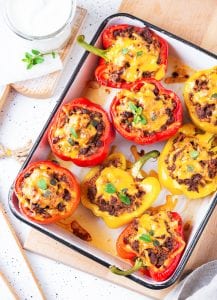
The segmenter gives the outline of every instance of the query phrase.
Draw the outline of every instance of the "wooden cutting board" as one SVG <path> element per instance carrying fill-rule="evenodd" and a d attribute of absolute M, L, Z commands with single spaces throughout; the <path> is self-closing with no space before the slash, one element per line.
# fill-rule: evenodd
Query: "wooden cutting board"
<path fill-rule="evenodd" d="M 177 1 L 171 0 L 124 0 L 120 7 L 120 11 L 129 13 L 165 29 L 190 41 L 212 52 L 217 53 L 217 41 L 216 37 L 217 19 L 217 9 L 216 0 L 199 1 L 197 0 L 181 0 Z M 40 254 L 64 263 L 73 267 L 110 281 L 148 296 L 158 299 L 162 299 L 174 286 L 164 290 L 156 291 L 145 288 L 135 283 L 128 279 L 114 275 L 106 268 L 94 262 L 65 246 L 51 239 L 37 231 L 31 230 L 29 236 L 25 242 L 25 248 Z M 216 208 L 206 227 L 184 271 L 185 274 L 199 266 L 211 260 L 217 259 L 217 236 L 216 232 L 217 224 L 217 210 Z"/>

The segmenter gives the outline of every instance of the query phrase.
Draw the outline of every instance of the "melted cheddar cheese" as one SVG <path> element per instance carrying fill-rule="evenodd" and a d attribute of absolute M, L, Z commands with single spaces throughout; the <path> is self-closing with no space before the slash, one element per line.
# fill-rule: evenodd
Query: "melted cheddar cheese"
<path fill-rule="evenodd" d="M 128 238 L 128 244 L 126 245 L 130 252 L 131 247 L 133 246 L 133 249 L 141 259 L 143 259 L 145 266 L 155 268 L 165 267 L 170 264 L 171 259 L 183 251 L 185 244 L 181 235 L 177 231 L 178 225 L 178 221 L 172 218 L 171 213 L 166 211 L 160 211 L 156 213 L 145 213 L 142 217 L 138 219 L 137 228 Z M 136 250 L 134 245 L 136 241 Z"/>
<path fill-rule="evenodd" d="M 28 176 L 24 176 L 21 188 L 21 193 L 18 194 L 19 201 L 25 209 L 29 210 L 34 218 L 38 220 L 43 220 L 52 216 L 58 213 L 60 215 L 65 215 L 66 211 L 70 211 L 72 201 L 70 201 L 76 197 L 75 192 L 71 188 L 69 184 L 66 179 L 62 179 L 50 168 L 45 165 L 40 165 L 40 167 L 34 168 L 32 172 Z"/>
<path fill-rule="evenodd" d="M 101 138 L 104 126 L 103 128 L 102 125 L 100 130 L 97 128 L 98 124 L 102 123 L 102 115 L 98 113 L 94 116 L 94 113 L 87 110 L 86 109 L 84 113 L 81 109 L 77 108 L 76 111 L 68 111 L 67 107 L 63 107 L 60 117 L 57 123 L 53 126 L 52 135 L 53 142 L 61 153 L 67 157 L 76 158 L 83 155 L 87 156 L 93 153 L 93 149 L 98 150 L 95 143 Z M 61 120 L 65 120 L 64 122 Z"/>
<path fill-rule="evenodd" d="M 148 83 L 144 83 L 143 87 L 137 92 L 130 91 L 126 90 L 121 91 L 117 96 L 120 100 L 116 108 L 116 116 L 119 120 L 119 123 L 123 126 L 130 127 L 130 131 L 135 131 L 143 136 L 144 132 L 148 132 L 149 134 L 152 132 L 160 132 L 164 126 L 169 126 L 171 118 L 171 114 L 173 117 L 174 105 L 173 94 L 168 95 L 162 94 L 155 95 L 155 85 Z M 142 111 L 140 115 L 145 118 L 145 122 L 135 120 L 136 112 L 132 111 L 132 102 L 137 108 L 141 107 Z M 127 123 L 124 121 L 127 119 Z"/>
<path fill-rule="evenodd" d="M 216 127 L 210 128 L 210 132 L 217 133 L 217 67 L 207 70 L 197 72 L 190 77 L 185 86 L 184 91 L 184 96 L 187 107 L 189 111 L 190 115 L 195 123 L 202 129 L 204 123 L 206 123 Z M 205 128 L 205 130 L 209 131 L 209 127 Z"/>
<path fill-rule="evenodd" d="M 192 135 L 185 135 L 181 133 L 174 139 L 171 150 L 169 154 L 165 160 L 170 176 L 180 184 L 188 186 L 188 191 L 198 191 L 199 187 L 203 187 L 207 184 L 212 182 L 216 176 L 217 170 L 216 168 L 217 164 L 217 146 L 212 143 L 213 134 L 196 134 L 192 131 Z"/>
<path fill-rule="evenodd" d="M 165 74 L 165 66 L 159 63 L 160 49 L 160 45 L 156 42 L 156 38 L 152 36 L 152 41 L 148 43 L 143 37 L 138 34 L 139 33 L 134 32 L 132 37 L 126 37 L 121 36 L 117 37 L 115 43 L 111 47 L 107 53 L 107 57 L 110 62 L 112 62 L 112 73 L 118 70 L 122 70 L 120 76 L 121 80 L 128 82 L 133 82 L 146 76 L 143 74 L 149 74 L 149 78 L 151 73 L 155 79 L 159 80 L 163 78 Z"/>

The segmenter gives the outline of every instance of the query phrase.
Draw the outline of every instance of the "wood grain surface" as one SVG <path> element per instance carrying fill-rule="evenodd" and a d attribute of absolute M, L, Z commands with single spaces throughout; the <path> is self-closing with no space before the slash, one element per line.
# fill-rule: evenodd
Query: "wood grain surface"
<path fill-rule="evenodd" d="M 120 7 L 120 11 L 129 13 L 156 25 L 184 38 L 212 52 L 217 53 L 217 41 L 216 37 L 217 19 L 217 6 L 216 0 L 199 1 L 197 0 L 181 0 L 177 1 L 171 0 L 139 0 L 135 1 L 131 0 L 124 0 Z M 94 262 L 63 245 L 32 229 L 25 243 L 25 248 L 64 263 L 73 267 L 80 269 L 85 272 L 91 273 L 102 278 L 156 299 L 162 299 L 174 286 L 160 291 L 150 290 L 139 285 L 126 278 L 115 276 L 104 267 Z M 217 238 L 216 234 L 217 222 L 217 208 L 212 215 L 192 255 L 185 268 L 184 273 L 187 273 L 206 262 L 217 259 Z"/>

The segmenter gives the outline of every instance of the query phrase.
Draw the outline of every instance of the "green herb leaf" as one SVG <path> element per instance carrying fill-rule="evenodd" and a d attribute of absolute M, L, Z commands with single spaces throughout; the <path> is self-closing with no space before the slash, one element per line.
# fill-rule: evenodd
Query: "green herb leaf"
<path fill-rule="evenodd" d="M 33 63 L 29 63 L 27 66 L 27 69 L 31 69 L 33 67 Z"/>
<path fill-rule="evenodd" d="M 32 54 L 37 55 L 41 54 L 40 53 L 40 51 L 33 49 L 31 50 Z"/>
<path fill-rule="evenodd" d="M 195 159 L 199 156 L 199 152 L 195 150 L 193 150 L 189 153 L 191 157 L 191 158 Z"/>
<path fill-rule="evenodd" d="M 70 132 L 74 138 L 78 138 L 78 136 L 74 128 L 72 127 L 71 126 Z"/>
<path fill-rule="evenodd" d="M 69 139 L 67 140 L 70 145 L 73 146 L 75 145 L 75 141 L 70 137 L 71 138 L 67 138 Z"/>
<path fill-rule="evenodd" d="M 38 180 L 37 185 L 40 189 L 45 190 L 47 189 L 47 184 L 45 180 L 45 179 L 42 178 Z"/>
<path fill-rule="evenodd" d="M 152 237 L 154 234 L 154 230 L 150 230 L 149 233 Z"/>
<path fill-rule="evenodd" d="M 44 58 L 39 56 L 40 57 L 37 57 L 33 58 L 32 63 L 33 61 L 33 65 L 39 64 L 44 62 Z"/>
<path fill-rule="evenodd" d="M 212 100 L 213 99 L 217 99 L 217 93 L 215 93 L 211 95 Z"/>
<path fill-rule="evenodd" d="M 147 118 L 146 120 L 145 116 L 142 115 L 140 116 L 141 118 L 140 122 L 144 125 L 148 124 L 147 123 Z"/>
<path fill-rule="evenodd" d="M 147 242 L 152 242 L 152 240 L 149 234 L 143 234 L 138 238 L 141 240 Z"/>
<path fill-rule="evenodd" d="M 132 102 L 129 102 L 129 107 L 132 112 L 132 113 L 136 114 L 137 113 L 137 109 L 138 109 L 136 105 Z"/>
<path fill-rule="evenodd" d="M 32 54 L 31 54 L 27 52 L 26 51 L 25 56 L 27 59 L 32 59 L 33 55 L 32 57 Z"/>
<path fill-rule="evenodd" d="M 116 190 L 115 186 L 111 183 L 107 183 L 105 186 L 104 190 L 106 190 L 104 191 L 110 194 L 112 194 L 116 192 Z"/>
<path fill-rule="evenodd" d="M 130 199 L 125 193 L 126 193 L 124 188 L 123 190 L 122 188 L 122 190 L 118 195 L 118 196 L 122 203 L 127 204 L 125 205 L 130 205 L 131 204 L 131 200 Z"/>
<path fill-rule="evenodd" d="M 158 240 L 154 240 L 153 243 L 153 244 L 155 247 L 160 246 L 160 242 Z"/>
<path fill-rule="evenodd" d="M 143 52 L 144 51 L 139 51 L 136 53 L 137 57 L 142 56 Z"/>
<path fill-rule="evenodd" d="M 45 53 L 41 53 L 39 50 L 33 49 L 32 48 L 31 53 L 27 52 L 24 55 L 26 56 L 21 60 L 27 64 L 27 69 L 30 69 L 35 65 L 43 63 L 45 59 L 44 60 L 44 56 L 48 55 L 52 55 L 53 58 L 55 58 L 56 53 L 54 51 Z"/>
<path fill-rule="evenodd" d="M 136 114 L 134 117 L 133 122 L 136 124 L 140 123 L 142 119 L 141 120 L 141 116 Z"/>
<path fill-rule="evenodd" d="M 189 172 L 193 172 L 194 171 L 194 167 L 191 165 L 187 165 L 187 171 Z"/>
<path fill-rule="evenodd" d="M 129 51 L 129 49 L 127 48 L 123 48 L 122 50 L 122 54 L 124 54 L 124 55 L 128 53 Z"/>

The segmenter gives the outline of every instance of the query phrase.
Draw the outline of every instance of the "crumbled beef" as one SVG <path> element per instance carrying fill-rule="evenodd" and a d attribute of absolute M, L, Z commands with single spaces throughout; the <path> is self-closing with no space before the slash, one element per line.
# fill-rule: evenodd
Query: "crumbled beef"
<path fill-rule="evenodd" d="M 95 186 L 91 186 L 89 187 L 88 187 L 87 191 L 87 195 L 88 199 L 92 202 L 94 202 L 97 191 Z"/>
<path fill-rule="evenodd" d="M 213 179 L 217 174 L 217 158 L 213 159 L 211 159 L 208 164 L 208 174 L 209 178 Z"/>
<path fill-rule="evenodd" d="M 58 136 L 54 138 L 53 138 L 52 142 L 54 143 L 52 144 L 55 144 L 59 142 L 60 138 Z"/>
<path fill-rule="evenodd" d="M 194 91 L 198 92 L 205 89 L 207 90 L 209 89 L 208 85 L 209 81 L 206 79 L 196 79 L 195 84 L 193 90 L 194 88 Z"/>
<path fill-rule="evenodd" d="M 133 38 L 133 34 L 135 31 L 133 26 L 129 26 L 129 27 L 122 29 L 117 29 L 113 31 L 113 36 L 116 40 L 117 37 L 124 37 Z"/>
<path fill-rule="evenodd" d="M 149 44 L 152 44 L 153 40 L 153 37 L 151 31 L 146 27 L 140 32 L 140 36 Z"/>
<path fill-rule="evenodd" d="M 137 252 L 139 252 L 139 241 L 138 240 L 134 240 L 131 245 L 132 249 Z"/>
<path fill-rule="evenodd" d="M 179 179 L 178 176 L 176 179 L 179 184 L 184 184 L 188 186 L 188 190 L 190 191 L 194 191 L 199 192 L 199 185 L 203 185 L 202 182 L 202 178 L 203 178 L 201 174 L 197 173 L 198 174 L 194 174 L 190 177 L 192 178 L 183 179 Z"/>
<path fill-rule="evenodd" d="M 134 114 L 133 113 L 128 111 L 124 111 L 121 115 L 125 118 L 129 119 L 127 118 L 133 118 L 134 116 Z"/>
<path fill-rule="evenodd" d="M 212 114 L 215 109 L 215 104 L 207 104 L 203 106 L 202 106 L 199 104 L 197 104 L 196 107 L 196 112 L 198 116 L 200 119 L 204 119 L 212 116 Z"/>
<path fill-rule="evenodd" d="M 159 95 L 159 89 L 155 86 L 154 90 L 153 91 L 154 95 L 157 96 Z"/>
<path fill-rule="evenodd" d="M 24 178 L 28 178 L 31 174 L 32 173 L 28 172 L 24 174 Z"/>
<path fill-rule="evenodd" d="M 70 201 L 71 200 L 71 196 L 70 192 L 66 189 L 64 189 L 63 196 L 62 196 L 65 201 Z"/>
<path fill-rule="evenodd" d="M 171 237 L 167 237 L 167 238 L 164 243 L 164 246 L 171 251 L 173 248 L 173 239 Z"/>
<path fill-rule="evenodd" d="M 61 203 L 58 203 L 57 207 L 58 211 L 62 212 L 63 211 L 64 211 L 65 206 L 63 202 L 59 202 Z"/>

